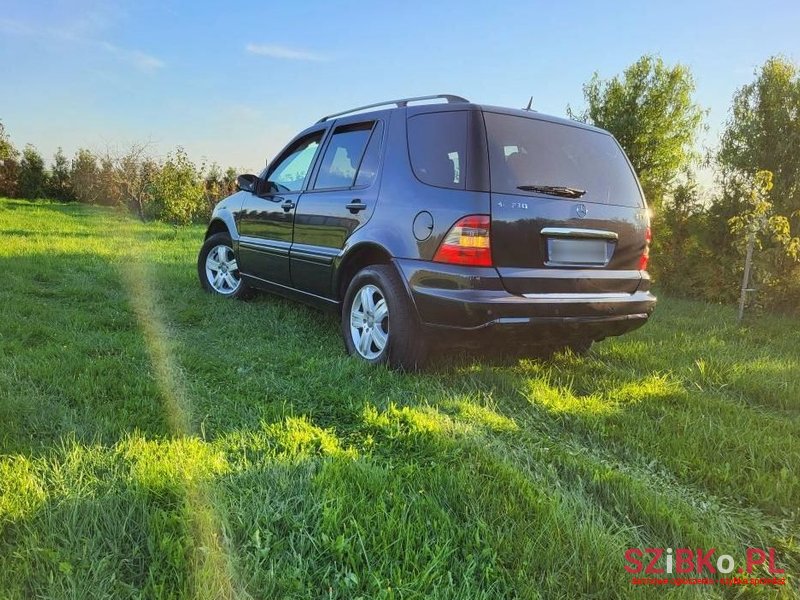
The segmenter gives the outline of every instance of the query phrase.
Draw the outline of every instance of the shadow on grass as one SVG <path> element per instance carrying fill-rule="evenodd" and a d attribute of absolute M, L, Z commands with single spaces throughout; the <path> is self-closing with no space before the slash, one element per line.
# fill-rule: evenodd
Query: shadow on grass
<path fill-rule="evenodd" d="M 125 597 L 137 594 L 215 597 L 196 585 L 214 574 L 195 572 L 206 550 L 192 534 L 195 506 L 186 500 L 192 487 L 209 486 L 238 589 L 263 597 L 324 596 L 335 598 L 382 595 L 389 589 L 439 598 L 498 598 L 552 591 L 575 597 L 604 590 L 598 597 L 618 597 L 624 578 L 609 586 L 619 570 L 618 558 L 630 543 L 642 544 L 633 531 L 618 525 L 607 511 L 587 504 L 583 490 L 565 490 L 533 480 L 485 448 L 477 431 L 438 412 L 407 408 L 364 411 L 365 448 L 357 449 L 306 419 L 290 419 L 254 430 L 235 431 L 212 444 L 189 438 L 164 442 L 129 437 L 112 447 L 69 446 L 61 450 L 55 465 L 20 458 L 6 475 L 23 484 L 11 494 L 29 500 L 26 511 L 2 523 L 0 563 L 8 575 L 5 590 L 48 596 L 91 595 Z M 564 555 L 574 555 L 594 565 L 592 572 L 579 571 Z M 703 538 L 690 534 L 687 539 L 699 543 Z"/>

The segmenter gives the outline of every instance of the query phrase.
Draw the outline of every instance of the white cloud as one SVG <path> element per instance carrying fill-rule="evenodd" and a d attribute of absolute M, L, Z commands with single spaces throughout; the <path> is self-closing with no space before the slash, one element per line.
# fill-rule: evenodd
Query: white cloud
<path fill-rule="evenodd" d="M 2 18 L 0 21 L 0 31 L 14 35 L 27 35 L 32 33 L 32 29 L 18 21 Z"/>
<path fill-rule="evenodd" d="M 330 59 L 325 56 L 311 52 L 305 50 L 278 45 L 268 44 L 257 44 L 251 43 L 246 46 L 246 52 L 253 54 L 267 56 L 273 58 L 306 61 L 326 61 Z"/>
<path fill-rule="evenodd" d="M 227 107 L 226 111 L 231 120 L 238 121 L 255 121 L 261 119 L 263 115 L 261 111 L 254 107 L 244 104 L 233 104 Z"/>
<path fill-rule="evenodd" d="M 129 59 L 135 67 L 141 71 L 148 73 L 151 73 L 164 67 L 166 63 L 155 57 L 140 51 L 134 51 L 129 53 Z"/>
<path fill-rule="evenodd" d="M 97 44 L 120 59 L 130 64 L 135 68 L 145 73 L 152 73 L 164 67 L 165 63 L 159 59 L 153 56 L 138 50 L 129 50 L 104 41 L 100 42 L 93 42 L 88 40 L 84 40 L 85 43 L 93 43 Z"/>
<path fill-rule="evenodd" d="M 156 57 L 139 50 L 123 48 L 104 40 L 87 37 L 82 31 L 88 28 L 84 21 L 63 25 L 59 27 L 47 27 L 35 28 L 22 22 L 6 19 L 0 19 L 0 31 L 11 34 L 35 38 L 47 42 L 53 42 L 70 43 L 86 45 L 101 49 L 145 73 L 152 73 L 164 67 L 165 63 Z"/>

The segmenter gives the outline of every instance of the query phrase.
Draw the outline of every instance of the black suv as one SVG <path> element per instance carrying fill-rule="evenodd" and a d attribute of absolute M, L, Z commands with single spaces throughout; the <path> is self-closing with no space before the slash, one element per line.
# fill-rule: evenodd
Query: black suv
<path fill-rule="evenodd" d="M 238 177 L 239 191 L 216 205 L 198 260 L 199 277 L 205 290 L 239 298 L 255 287 L 338 311 L 347 352 L 368 361 L 409 369 L 423 364 L 431 339 L 456 339 L 443 333 L 460 333 L 481 344 L 497 339 L 509 347 L 570 348 L 580 353 L 594 341 L 632 330 L 644 324 L 656 305 L 646 270 L 650 235 L 648 211 L 634 171 L 617 141 L 606 131 L 531 111 L 478 105 L 455 95 L 437 95 L 379 103 L 324 117 L 294 138 L 261 174 Z"/>

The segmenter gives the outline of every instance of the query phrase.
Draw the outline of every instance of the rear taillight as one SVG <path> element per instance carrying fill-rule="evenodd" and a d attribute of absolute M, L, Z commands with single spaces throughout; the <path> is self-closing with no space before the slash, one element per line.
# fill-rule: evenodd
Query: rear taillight
<path fill-rule="evenodd" d="M 445 263 L 478 266 L 492 266 L 490 235 L 490 215 L 471 215 L 461 219 L 454 224 L 445 237 L 434 257 L 434 261 Z"/>
<path fill-rule="evenodd" d="M 647 268 L 649 259 L 649 252 L 650 244 L 652 240 L 652 234 L 650 226 L 647 226 L 645 234 L 645 247 L 642 255 L 639 260 L 639 270 L 644 272 Z"/>

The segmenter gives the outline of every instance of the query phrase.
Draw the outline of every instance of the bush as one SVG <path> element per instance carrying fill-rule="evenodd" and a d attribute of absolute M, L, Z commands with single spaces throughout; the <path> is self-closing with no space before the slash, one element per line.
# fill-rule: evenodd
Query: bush
<path fill-rule="evenodd" d="M 45 197 L 48 183 L 48 176 L 44 164 L 44 160 L 35 148 L 29 144 L 23 151 L 19 167 L 18 184 L 18 192 L 21 197 L 29 199 L 37 199 Z"/>
<path fill-rule="evenodd" d="M 665 199 L 661 208 L 654 216 L 652 221 L 653 235 L 653 246 L 651 254 L 650 272 L 658 286 L 674 295 L 685 297 L 705 295 L 710 291 L 716 292 L 726 287 L 718 285 L 710 289 L 706 282 L 718 271 L 705 240 L 709 218 L 707 211 L 700 199 L 696 183 L 691 173 L 687 173 L 685 181 L 679 183 Z"/>
<path fill-rule="evenodd" d="M 18 175 L 19 165 L 18 161 L 19 153 L 12 144 L 3 124 L 0 120 L 0 196 L 13 197 L 17 196 L 18 189 Z"/>
<path fill-rule="evenodd" d="M 152 185 L 153 209 L 152 216 L 159 219 L 176 224 L 185 224 L 209 213 L 205 198 L 205 190 L 200 174 L 183 149 L 179 147 L 174 154 L 169 154 L 158 172 L 154 176 Z"/>
<path fill-rule="evenodd" d="M 75 198 L 80 202 L 91 204 L 96 204 L 101 192 L 97 159 L 91 151 L 81 148 L 76 153 L 75 157 L 72 161 L 70 175 L 70 185 L 73 191 Z"/>
<path fill-rule="evenodd" d="M 51 198 L 65 202 L 74 201 L 75 199 L 71 183 L 71 174 L 70 163 L 64 154 L 60 146 L 54 156 L 53 166 L 52 166 L 48 183 L 48 194 Z"/>

